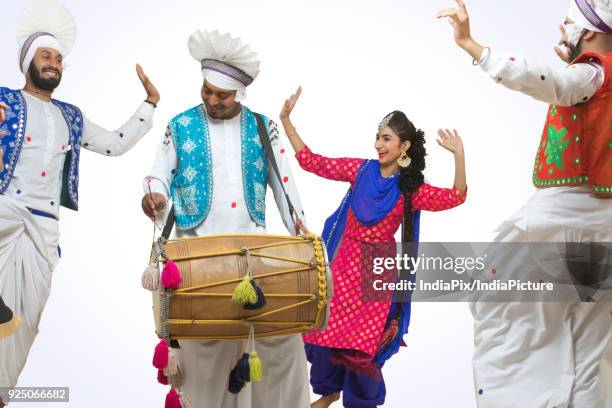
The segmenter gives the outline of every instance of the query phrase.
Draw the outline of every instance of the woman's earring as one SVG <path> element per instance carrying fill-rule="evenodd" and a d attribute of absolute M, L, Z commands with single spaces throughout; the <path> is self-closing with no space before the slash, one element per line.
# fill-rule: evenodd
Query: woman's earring
<path fill-rule="evenodd" d="M 397 163 L 400 167 L 405 168 L 409 167 L 411 163 L 411 158 L 407 155 L 407 151 L 403 151 L 401 156 L 397 159 Z"/>

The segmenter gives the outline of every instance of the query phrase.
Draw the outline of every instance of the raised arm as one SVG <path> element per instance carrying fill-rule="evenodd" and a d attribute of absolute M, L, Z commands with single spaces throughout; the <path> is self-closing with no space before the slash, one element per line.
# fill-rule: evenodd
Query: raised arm
<path fill-rule="evenodd" d="M 436 140 L 438 144 L 453 154 L 455 165 L 454 188 L 461 193 L 465 193 L 467 187 L 465 165 L 465 157 L 463 143 L 461 138 L 456 130 L 451 131 L 447 129 L 439 129 L 438 131 L 439 139 Z"/>
<path fill-rule="evenodd" d="M 295 155 L 298 162 L 303 169 L 324 178 L 332 180 L 349 182 L 353 184 L 356 178 L 357 173 L 361 164 L 365 160 L 357 158 L 331 158 L 316 154 L 311 151 L 307 145 Z"/>
<path fill-rule="evenodd" d="M 141 105 L 131 118 L 118 129 L 113 131 L 109 131 L 85 118 L 82 144 L 83 148 L 105 155 L 112 156 L 118 156 L 130 150 L 152 127 L 153 110 L 160 99 L 159 93 L 149 79 L 144 73 L 141 67 L 137 65 L 137 74 L 147 94 L 147 99 Z"/>
<path fill-rule="evenodd" d="M 439 139 L 436 140 L 440 146 L 453 153 L 455 164 L 455 175 L 453 188 L 441 188 L 432 186 L 428 184 L 423 184 L 412 196 L 412 204 L 414 209 L 430 211 L 440 211 L 449 209 L 457 206 L 465 202 L 467 190 L 464 153 L 463 144 L 461 138 L 456 130 L 441 129 L 438 131 Z"/>
<path fill-rule="evenodd" d="M 462 192 L 454 188 L 443 188 L 432 186 L 426 183 L 425 182 L 412 196 L 412 206 L 414 210 L 437 211 L 441 211 L 453 208 L 460 205 L 465 202 L 467 191 Z"/>
<path fill-rule="evenodd" d="M 290 118 L 290 115 L 300 95 L 302 90 L 301 85 L 295 93 L 290 98 L 286 100 L 281 110 L 280 117 L 282 125 L 295 153 L 300 152 L 305 146 L 305 144 L 298 133 Z"/>
<path fill-rule="evenodd" d="M 444 9 L 437 13 L 437 18 L 447 18 L 452 26 L 456 44 L 469 54 L 478 65 L 496 82 L 510 89 L 523 93 L 543 102 L 564 106 L 571 106 L 588 100 L 601 88 L 604 78 L 603 66 L 596 63 L 579 63 L 556 68 L 532 62 L 517 54 L 501 54 L 481 45 L 472 38 L 470 30 L 470 21 L 467 9 L 462 0 L 455 0 L 459 7 Z M 569 62 L 569 54 L 556 46 L 555 51 L 564 62 Z M 566 31 L 561 27 L 563 37 L 559 44 L 568 43 Z"/>
<path fill-rule="evenodd" d="M 571 106 L 588 101 L 602 86 L 604 78 L 603 66 L 596 63 L 578 63 L 558 68 L 554 68 L 541 64 L 530 62 L 524 57 L 514 54 L 499 54 L 492 50 L 488 50 L 479 60 L 480 66 L 495 82 L 515 91 L 523 93 L 543 102 L 561 106 Z"/>
<path fill-rule="evenodd" d="M 301 93 L 301 87 L 299 87 L 296 93 L 286 100 L 280 114 L 280 118 L 288 138 L 296 154 L 296 158 L 303 169 L 328 179 L 339 181 L 345 181 L 353 183 L 359 167 L 364 159 L 346 158 L 330 158 L 313 153 L 304 143 L 290 119 L 290 115 Z"/>

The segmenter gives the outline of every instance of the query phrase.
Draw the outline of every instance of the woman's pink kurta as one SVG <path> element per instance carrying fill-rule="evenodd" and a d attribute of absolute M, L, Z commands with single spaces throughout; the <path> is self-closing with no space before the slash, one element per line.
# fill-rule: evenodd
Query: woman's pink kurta
<path fill-rule="evenodd" d="M 400 196 L 396 204 L 386 217 L 377 224 L 367 227 L 361 224 L 349 208 L 344 234 L 330 268 L 333 276 L 334 294 L 331 301 L 329 322 L 326 330 L 307 334 L 303 336 L 305 342 L 321 346 L 358 350 L 373 356 L 377 352 L 379 340 L 385 328 L 391 301 L 376 302 L 372 301 L 363 302 L 361 294 L 361 285 L 362 243 L 377 243 L 394 242 L 394 235 L 403 220 L 404 208 L 404 197 Z M 343 158 L 328 158 L 312 153 L 308 147 L 304 147 L 296 156 L 301 168 L 328 179 L 349 182 L 353 185 L 363 159 Z M 425 183 L 412 195 L 412 210 L 442 211 L 460 205 L 465 201 L 466 194 L 453 189 L 437 188 Z"/>

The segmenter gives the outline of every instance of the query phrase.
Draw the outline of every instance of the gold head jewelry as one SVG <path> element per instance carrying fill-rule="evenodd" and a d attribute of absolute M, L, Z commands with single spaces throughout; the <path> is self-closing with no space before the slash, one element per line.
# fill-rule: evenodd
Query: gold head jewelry
<path fill-rule="evenodd" d="M 387 127 L 390 121 L 393 116 L 393 113 L 389 113 L 379 124 L 378 126 L 378 130 L 379 134 L 385 127 Z"/>

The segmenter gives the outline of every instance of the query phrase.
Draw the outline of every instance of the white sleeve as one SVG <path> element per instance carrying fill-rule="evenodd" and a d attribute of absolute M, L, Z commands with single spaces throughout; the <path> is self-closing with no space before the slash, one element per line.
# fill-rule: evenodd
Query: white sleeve
<path fill-rule="evenodd" d="M 561 106 L 571 106 L 588 101 L 602 86 L 604 78 L 604 69 L 599 63 L 580 63 L 572 64 L 562 68 L 554 69 L 548 66 L 530 62 L 522 56 L 511 54 L 499 54 L 491 50 L 484 56 L 480 63 L 481 68 L 497 82 L 510 89 L 521 92 L 541 101 Z"/>
<path fill-rule="evenodd" d="M 298 218 L 306 225 L 304 213 L 300 198 L 288 160 L 288 154 L 280 140 L 278 128 L 275 122 L 270 120 L 269 129 L 270 127 L 270 137 L 272 148 L 279 170 L 281 180 L 279 180 L 275 173 L 271 162 L 268 160 L 268 183 L 272 189 L 275 201 L 285 226 L 291 235 L 295 235 L 295 221 L 290 213 L 289 208 L 281 183 L 282 182 L 286 192 L 290 199 Z"/>
<path fill-rule="evenodd" d="M 82 142 L 83 148 L 108 156 L 116 156 L 121 155 L 129 150 L 152 128 L 153 110 L 153 106 L 144 101 L 139 108 L 129 120 L 117 130 L 113 131 L 109 131 L 85 118 Z"/>
<path fill-rule="evenodd" d="M 145 178 L 143 184 L 143 190 L 145 194 L 152 192 L 163 194 L 166 199 L 166 206 L 163 213 L 155 222 L 156 227 L 162 229 L 164 225 L 171 208 L 170 191 L 170 185 L 177 170 L 178 161 L 172 136 L 169 126 L 157 151 L 155 159 L 150 173 Z"/>

